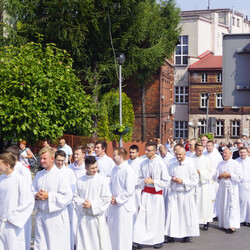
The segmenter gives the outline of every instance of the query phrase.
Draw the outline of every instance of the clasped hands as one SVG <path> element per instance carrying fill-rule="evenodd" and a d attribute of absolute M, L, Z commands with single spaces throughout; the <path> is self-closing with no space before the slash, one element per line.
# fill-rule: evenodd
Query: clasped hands
<path fill-rule="evenodd" d="M 87 200 L 84 200 L 86 201 L 82 203 L 82 207 L 86 209 L 91 208 L 91 202 Z"/>
<path fill-rule="evenodd" d="M 172 181 L 177 183 L 182 184 L 183 182 L 183 180 L 179 178 L 177 178 L 174 176 L 172 176 Z"/>
<path fill-rule="evenodd" d="M 44 200 L 48 199 L 48 192 L 43 190 L 40 190 L 40 191 L 36 193 L 35 198 L 35 200 Z"/>
<path fill-rule="evenodd" d="M 231 174 L 226 172 L 224 172 L 218 176 L 218 178 L 219 180 L 223 178 L 226 179 L 231 178 Z"/>

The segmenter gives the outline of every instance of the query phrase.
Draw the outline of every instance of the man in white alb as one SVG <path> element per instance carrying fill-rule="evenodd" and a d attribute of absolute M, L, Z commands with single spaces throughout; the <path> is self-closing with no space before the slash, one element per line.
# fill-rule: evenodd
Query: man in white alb
<path fill-rule="evenodd" d="M 223 228 L 228 229 L 228 232 L 232 233 L 236 231 L 236 228 L 240 228 L 240 217 L 239 194 L 239 190 L 238 185 L 242 179 L 241 170 L 238 162 L 232 159 L 232 153 L 229 148 L 223 149 L 223 156 L 224 160 L 219 163 L 216 173 L 216 178 L 219 183 L 218 200 L 218 211 L 219 227 Z"/>
<path fill-rule="evenodd" d="M 156 157 L 157 146 L 154 141 L 147 141 L 145 148 L 147 159 L 141 163 L 139 178 L 139 183 L 143 191 L 142 192 L 140 208 L 135 224 L 134 229 L 134 242 L 133 247 L 139 249 L 144 245 L 154 245 L 154 248 L 160 248 L 163 246 L 164 238 L 164 227 L 165 209 L 164 204 L 163 191 L 167 186 L 170 180 L 166 167 L 161 157 Z"/>
<path fill-rule="evenodd" d="M 240 183 L 239 184 L 239 188 L 240 208 L 240 219 L 241 225 L 250 227 L 250 159 L 247 154 L 247 149 L 246 147 L 242 147 L 239 149 L 239 153 L 240 157 L 236 159 L 240 165 L 242 174 L 242 179 Z"/>

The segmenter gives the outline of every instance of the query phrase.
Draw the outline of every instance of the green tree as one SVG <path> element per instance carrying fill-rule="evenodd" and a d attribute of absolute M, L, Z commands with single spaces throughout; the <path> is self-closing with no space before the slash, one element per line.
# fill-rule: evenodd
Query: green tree
<path fill-rule="evenodd" d="M 1 48 L 0 53 L 0 137 L 6 140 L 17 139 L 25 139 L 32 141 L 49 138 L 54 139 L 59 137 L 66 133 L 89 135 L 92 131 L 92 121 L 91 117 L 94 113 L 91 97 L 85 93 L 81 86 L 80 80 L 76 76 L 72 67 L 72 60 L 69 54 L 64 50 L 59 49 L 53 44 L 48 44 L 44 47 L 39 43 L 32 42 L 20 47 L 8 46 Z"/>
<path fill-rule="evenodd" d="M 56 43 L 58 47 L 65 49 L 71 54 L 75 62 L 74 67 L 83 82 L 86 82 L 92 92 L 94 103 L 98 104 L 99 94 L 107 92 L 118 83 L 117 74 L 116 53 L 123 53 L 126 57 L 126 61 L 123 67 L 123 72 L 124 78 L 136 81 L 141 88 L 142 96 L 143 134 L 143 139 L 145 139 L 146 129 L 145 119 L 146 115 L 144 97 L 145 99 L 145 86 L 152 76 L 152 75 L 163 63 L 165 58 L 170 56 L 174 49 L 179 35 L 179 31 L 178 24 L 180 19 L 179 14 L 179 9 L 175 7 L 175 0 L 162 1 L 150 0 L 120 0 L 116 1 L 108 0 L 89 0 L 85 1 L 79 0 L 72 1 L 64 0 L 4 0 L 4 8 L 8 14 L 10 26 L 7 21 L 4 28 L 7 29 L 8 36 L 2 38 L 2 42 L 10 44 L 36 40 L 36 33 L 44 34 L 44 41 Z"/>
<path fill-rule="evenodd" d="M 98 123 L 98 137 L 105 138 L 109 141 L 115 140 L 119 141 L 119 135 L 114 134 L 114 130 L 118 127 L 119 129 L 119 93 L 112 90 L 104 95 L 100 103 L 98 112 L 99 116 Z M 132 135 L 133 131 L 132 130 L 134 121 L 134 117 L 133 106 L 130 98 L 124 93 L 122 93 L 122 122 L 123 126 L 128 128 L 129 130 L 127 134 L 122 136 L 123 140 L 126 142 L 132 139 Z"/>

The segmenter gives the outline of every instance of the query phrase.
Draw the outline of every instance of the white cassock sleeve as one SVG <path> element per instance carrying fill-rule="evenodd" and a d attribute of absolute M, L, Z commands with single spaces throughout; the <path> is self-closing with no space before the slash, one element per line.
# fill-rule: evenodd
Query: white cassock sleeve
<path fill-rule="evenodd" d="M 134 170 L 132 168 L 128 168 L 126 172 L 125 181 L 125 187 L 123 191 L 120 195 L 116 197 L 116 201 L 118 205 L 121 205 L 128 201 L 128 199 L 134 195 L 135 189 L 135 177 Z"/>
<path fill-rule="evenodd" d="M 170 184 L 171 178 L 168 173 L 167 168 L 164 163 L 159 161 L 159 163 L 161 167 L 161 178 L 158 180 L 154 180 L 154 185 L 156 192 L 161 191 L 159 190 L 163 190 Z"/>
<path fill-rule="evenodd" d="M 183 179 L 183 184 L 185 188 L 186 191 L 190 191 L 192 189 L 197 185 L 199 181 L 199 177 L 195 166 L 193 164 L 192 167 L 190 169 L 189 176 L 186 176 L 188 177 Z"/>
<path fill-rule="evenodd" d="M 64 178 L 68 178 L 66 176 L 64 177 L 61 173 L 60 177 L 60 181 L 59 186 L 57 192 L 49 192 L 48 195 L 48 200 L 49 212 L 53 212 L 62 210 L 65 207 L 72 201 L 73 195 L 71 186 L 68 181 L 64 180 Z"/>
<path fill-rule="evenodd" d="M 18 203 L 18 207 L 14 208 L 9 213 L 7 217 L 7 221 L 16 226 L 20 228 L 24 228 L 23 227 L 32 213 L 34 206 L 34 199 L 30 190 L 30 189 L 22 178 L 19 183 L 19 188 L 18 186 L 19 192 Z"/>
<path fill-rule="evenodd" d="M 235 163 L 234 171 L 231 175 L 231 181 L 235 184 L 240 183 L 242 179 L 242 174 L 240 165 L 237 161 L 233 162 Z"/>
<path fill-rule="evenodd" d="M 207 183 L 212 179 L 213 171 L 212 167 L 209 160 L 206 161 L 202 164 L 205 164 L 205 167 L 204 168 L 200 170 L 200 175 L 199 175 L 201 183 L 203 184 Z"/>

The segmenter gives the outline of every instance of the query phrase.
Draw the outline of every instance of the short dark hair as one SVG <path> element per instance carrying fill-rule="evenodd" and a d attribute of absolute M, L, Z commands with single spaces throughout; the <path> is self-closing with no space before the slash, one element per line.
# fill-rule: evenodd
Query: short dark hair
<path fill-rule="evenodd" d="M 209 141 L 208 139 L 207 144 L 210 143 L 212 143 L 214 146 L 214 141 L 210 140 Z"/>
<path fill-rule="evenodd" d="M 18 160 L 20 156 L 20 152 L 21 152 L 19 147 L 15 145 L 13 145 L 9 147 L 6 149 L 6 152 L 12 153 L 13 155 L 17 157 Z"/>
<path fill-rule="evenodd" d="M 83 151 L 81 152 L 84 153 L 86 154 L 86 150 L 85 146 L 81 145 L 77 145 L 74 149 L 74 151 L 79 150 Z"/>
<path fill-rule="evenodd" d="M 133 150 L 137 150 L 135 151 L 139 152 L 139 147 L 136 145 L 134 144 L 130 146 L 129 150 L 132 149 Z"/>
<path fill-rule="evenodd" d="M 198 142 L 195 144 L 195 149 L 197 149 L 197 147 L 204 147 L 202 143 Z"/>
<path fill-rule="evenodd" d="M 248 149 L 244 146 L 242 147 L 241 148 L 240 146 L 239 151 L 243 150 L 247 150 Z"/>
<path fill-rule="evenodd" d="M 66 158 L 66 154 L 63 150 L 59 150 L 55 152 L 55 159 L 59 156 Z"/>
<path fill-rule="evenodd" d="M 157 143 L 155 141 L 149 140 L 148 140 L 145 146 L 145 147 L 149 146 L 153 146 L 156 151 L 157 149 Z"/>
<path fill-rule="evenodd" d="M 95 156 L 88 156 L 85 160 L 85 165 L 86 167 L 90 167 L 91 165 L 95 164 L 96 160 Z"/>
<path fill-rule="evenodd" d="M 0 154 L 0 160 L 2 160 L 5 164 L 9 164 L 11 168 L 12 169 L 13 169 L 16 163 L 16 159 L 14 155 L 10 152 L 8 152 Z"/>
<path fill-rule="evenodd" d="M 104 141 L 98 141 L 95 143 L 95 147 L 97 144 L 101 144 L 102 149 L 106 150 L 107 148 L 107 143 Z"/>

